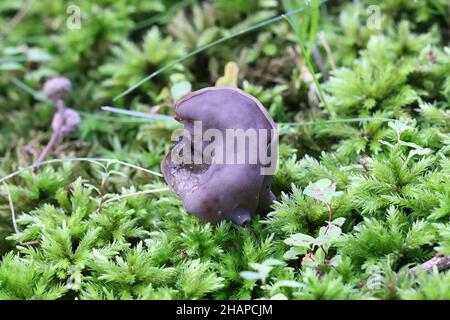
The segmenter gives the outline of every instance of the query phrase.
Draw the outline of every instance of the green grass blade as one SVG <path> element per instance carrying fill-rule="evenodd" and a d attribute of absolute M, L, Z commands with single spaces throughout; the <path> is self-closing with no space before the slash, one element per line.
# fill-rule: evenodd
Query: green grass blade
<path fill-rule="evenodd" d="M 123 117 L 109 116 L 102 113 L 94 113 L 81 111 L 77 111 L 80 115 L 81 117 L 86 119 L 93 118 L 97 119 L 100 121 L 113 122 L 127 124 L 137 124 L 148 123 L 152 121 L 152 120 L 146 118 L 138 117 Z"/>
<path fill-rule="evenodd" d="M 194 3 L 198 1 L 195 0 L 184 0 L 186 1 L 181 1 L 175 4 L 164 12 L 163 12 L 152 17 L 139 22 L 130 30 L 134 31 L 139 30 L 157 23 L 166 23 L 170 21 L 170 20 L 175 14 L 189 5 L 190 5 Z"/>
<path fill-rule="evenodd" d="M 176 121 L 173 117 L 165 115 L 156 114 L 152 114 L 148 113 L 129 110 L 118 108 L 108 106 L 104 106 L 100 108 L 104 111 L 112 112 L 112 113 L 124 115 L 137 118 L 143 120 L 142 122 L 154 122 L 161 121 L 165 122 L 168 126 L 169 127 L 177 127 L 181 124 L 180 123 Z"/>
<path fill-rule="evenodd" d="M 318 80 L 316 75 L 315 74 L 313 65 L 310 58 L 311 57 L 304 53 L 306 52 L 303 43 L 297 33 L 296 32 L 298 40 L 298 44 L 300 48 L 306 64 L 310 71 L 319 94 L 320 98 L 324 105 L 326 110 L 331 113 L 331 110 L 325 98 L 325 96 Z M 293 30 L 295 34 L 295 26 L 290 18 L 286 16 L 285 18 L 291 26 Z"/>
<path fill-rule="evenodd" d="M 44 102 L 47 101 L 49 101 L 44 95 L 42 92 L 35 91 L 34 89 L 30 87 L 25 83 L 15 77 L 12 77 L 11 80 L 13 83 L 15 85 L 22 90 L 27 93 L 33 96 L 36 100 Z"/>
<path fill-rule="evenodd" d="M 320 10 L 319 1 L 317 0 L 312 0 L 311 18 L 309 34 L 308 46 L 306 54 L 310 56 L 315 43 L 318 28 L 319 24 L 320 14 Z"/>
<path fill-rule="evenodd" d="M 431 0 L 432 5 L 434 6 L 438 14 L 442 15 L 447 21 L 449 13 L 450 11 L 450 7 L 449 10 L 448 12 L 445 7 L 436 0 Z M 448 5 L 450 6 L 450 4 Z"/>
<path fill-rule="evenodd" d="M 101 110 L 115 113 L 120 114 L 131 116 L 156 120 L 175 121 L 172 117 L 166 115 L 154 114 L 142 112 L 135 111 L 118 108 L 107 106 L 103 106 L 102 105 Z"/>
<path fill-rule="evenodd" d="M 104 202 L 104 204 L 107 204 L 116 201 L 124 199 L 141 195 L 158 193 L 163 192 L 168 192 L 171 190 L 170 189 L 166 187 L 167 188 L 160 188 L 151 190 L 147 190 L 131 193 L 120 195 L 118 195 Z"/>
<path fill-rule="evenodd" d="M 396 119 L 387 118 L 379 117 L 365 117 L 361 118 L 355 118 L 341 119 L 319 120 L 303 122 L 295 122 L 277 123 L 278 125 L 295 126 L 321 125 L 324 125 L 338 123 L 344 123 L 365 122 L 377 121 L 386 122 L 395 121 Z"/>

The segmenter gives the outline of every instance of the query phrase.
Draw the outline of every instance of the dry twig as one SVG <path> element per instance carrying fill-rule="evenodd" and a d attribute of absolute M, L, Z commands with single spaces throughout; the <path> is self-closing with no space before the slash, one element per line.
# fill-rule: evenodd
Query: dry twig
<path fill-rule="evenodd" d="M 14 230 L 16 234 L 20 232 L 19 231 L 17 225 L 15 211 L 14 205 L 12 199 L 12 197 L 8 186 L 5 182 L 4 184 L 6 191 L 10 208 L 12 220 Z"/>
<path fill-rule="evenodd" d="M 431 272 L 435 266 L 439 272 L 450 268 L 450 255 L 445 256 L 443 255 L 437 255 L 431 259 L 409 270 L 412 274 L 416 274 L 419 268 L 426 272 Z"/>

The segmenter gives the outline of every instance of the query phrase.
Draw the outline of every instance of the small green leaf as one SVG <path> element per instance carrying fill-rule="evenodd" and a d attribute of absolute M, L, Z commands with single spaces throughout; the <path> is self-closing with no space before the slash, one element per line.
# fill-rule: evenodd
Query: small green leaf
<path fill-rule="evenodd" d="M 273 287 L 273 289 L 276 289 L 280 287 L 281 287 L 300 288 L 304 286 L 299 282 L 292 280 L 282 280 L 277 282 L 276 282 Z"/>
<path fill-rule="evenodd" d="M 304 194 L 311 197 L 324 203 L 329 204 L 331 200 L 336 194 L 335 192 L 336 186 L 331 180 L 327 179 L 322 179 L 314 183 L 310 183 L 304 190 Z"/>
<path fill-rule="evenodd" d="M 186 81 L 182 81 L 175 84 L 171 87 L 171 95 L 173 100 L 176 101 L 191 91 L 192 87 L 190 82 Z"/>
<path fill-rule="evenodd" d="M 244 271 L 240 272 L 241 277 L 248 280 L 259 280 L 266 279 L 271 271 L 273 270 L 274 266 L 281 266 L 285 264 L 285 263 L 279 260 L 270 258 L 261 263 L 252 263 L 248 264 L 254 269 L 258 271 L 257 272 L 249 271 Z"/>
<path fill-rule="evenodd" d="M 335 219 L 332 221 L 332 225 L 333 224 L 337 226 L 342 227 L 342 226 L 345 222 L 346 219 L 342 217 L 340 217 Z"/>
<path fill-rule="evenodd" d="M 412 127 L 410 126 L 408 126 L 405 122 L 397 120 L 396 121 L 390 122 L 389 121 L 388 126 L 392 128 L 397 134 L 397 138 L 400 139 L 401 135 L 404 131 L 412 131 L 416 130 Z"/>
<path fill-rule="evenodd" d="M 52 60 L 52 57 L 45 51 L 41 49 L 37 48 L 31 48 L 26 51 L 27 58 L 28 60 L 32 62 L 48 62 Z"/>
<path fill-rule="evenodd" d="M 241 277 L 247 280 L 252 280 L 252 281 L 261 279 L 261 274 L 257 272 L 249 271 L 244 271 L 240 272 Z"/>
<path fill-rule="evenodd" d="M 271 43 L 267 44 L 266 44 L 263 49 L 264 53 L 268 56 L 275 56 L 277 52 L 277 48 L 275 44 Z"/>
<path fill-rule="evenodd" d="M 288 298 L 284 295 L 285 294 L 280 293 L 276 294 L 269 299 L 273 300 L 288 300 Z"/>
<path fill-rule="evenodd" d="M 291 235 L 290 237 L 284 240 L 284 243 L 291 246 L 304 247 L 309 247 L 313 242 L 314 244 L 315 239 L 308 235 L 299 233 L 297 234 Z"/>
<path fill-rule="evenodd" d="M 339 238 L 341 234 L 341 228 L 332 224 L 331 224 L 326 227 L 321 227 L 319 231 L 319 236 L 315 239 L 315 243 L 318 247 L 319 246 L 332 243 L 333 242 Z"/>
<path fill-rule="evenodd" d="M 284 259 L 288 260 L 292 260 L 297 259 L 299 255 L 303 255 L 307 253 L 307 252 L 306 248 L 296 246 L 298 247 L 291 247 L 283 256 Z"/>

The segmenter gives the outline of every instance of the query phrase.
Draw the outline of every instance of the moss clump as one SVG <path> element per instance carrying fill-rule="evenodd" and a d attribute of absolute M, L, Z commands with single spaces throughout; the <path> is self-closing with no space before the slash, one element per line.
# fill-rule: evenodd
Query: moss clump
<path fill-rule="evenodd" d="M 151 121 L 97 112 L 98 108 L 141 79 L 192 50 L 289 9 L 304 6 L 303 0 L 277 2 L 233 0 L 201 5 L 181 5 L 176 1 L 99 1 L 82 4 L 81 30 L 66 28 L 66 1 L 36 3 L 14 28 L 1 28 L 0 62 L 0 178 L 32 163 L 52 134 L 51 124 L 55 106 L 41 93 L 45 79 L 61 74 L 72 80 L 72 92 L 65 104 L 81 114 L 80 130 L 65 139 L 51 152 L 54 158 L 83 157 L 91 161 L 73 161 L 42 166 L 36 174 L 28 170 L 0 184 L 0 299 L 243 299 L 270 298 L 313 299 L 449 299 L 450 271 L 412 272 L 408 269 L 439 255 L 450 255 L 450 57 L 447 0 L 408 2 L 364 1 L 344 4 L 326 3 L 327 11 L 306 7 L 304 13 L 226 42 L 205 51 L 163 73 L 116 102 L 117 107 L 172 116 L 171 106 L 183 90 L 212 86 L 221 77 L 226 64 L 232 60 L 239 69 L 237 85 L 261 100 L 281 128 L 280 167 L 272 182 L 278 200 L 267 217 L 256 216 L 248 229 L 224 222 L 214 227 L 187 213 L 179 198 L 164 192 L 117 198 L 127 194 L 166 187 L 160 178 L 113 161 L 93 160 L 100 158 L 116 159 L 156 171 L 169 146 L 172 123 L 163 116 Z M 0 25 L 6 26 L 22 5 L 22 1 L 5 0 L 0 3 Z M 379 29 L 368 23 L 367 7 L 373 5 L 381 11 Z M 320 188 L 326 185 L 332 194 L 311 194 L 311 185 Z M 306 53 L 311 53 L 312 69 Z"/>

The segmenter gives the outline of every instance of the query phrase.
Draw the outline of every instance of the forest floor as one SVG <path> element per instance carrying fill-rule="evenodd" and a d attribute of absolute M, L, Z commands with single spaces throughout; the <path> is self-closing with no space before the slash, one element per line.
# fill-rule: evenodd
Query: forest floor
<path fill-rule="evenodd" d="M 0 299 L 423 299 L 450 299 L 450 68 L 450 10 L 448 0 L 405 1 L 231 0 L 204 1 L 140 0 L 96 1 L 34 1 L 2 0 L 0 10 Z M 272 181 L 276 199 L 268 216 L 255 215 L 249 227 L 241 227 L 226 221 L 216 225 L 203 222 L 187 211 L 179 197 L 166 190 L 167 186 L 160 174 L 160 162 L 172 145 L 171 134 L 177 125 L 173 119 L 175 102 L 189 91 L 212 86 L 236 86 L 259 99 L 277 124 L 280 132 L 279 167 Z M 45 81 L 54 76 L 63 76 L 71 80 L 71 89 L 63 103 L 80 116 L 80 123 L 58 137 L 39 167 L 32 168 L 57 128 L 51 124 L 58 108 L 43 92 Z M 132 111 L 130 116 L 100 109 L 102 105 Z"/>

